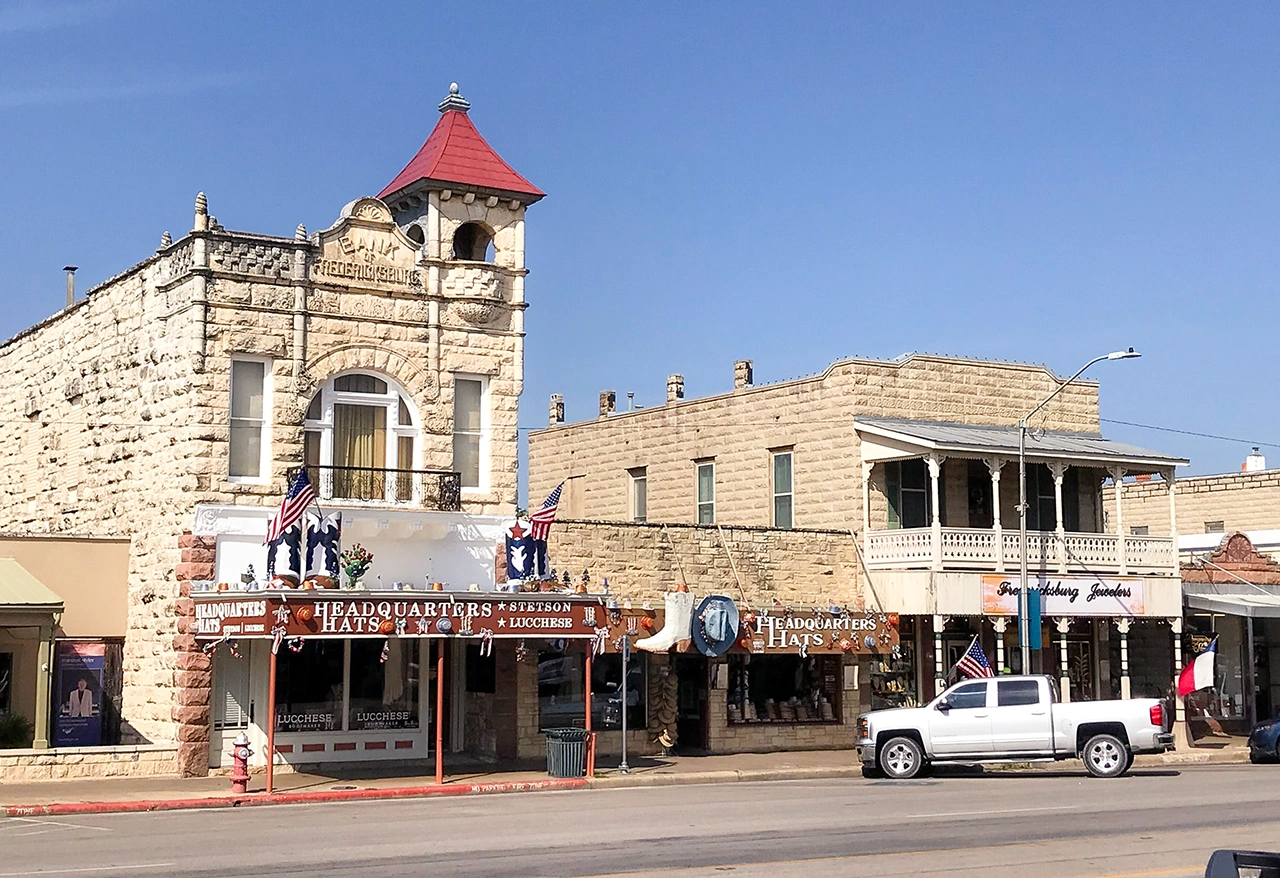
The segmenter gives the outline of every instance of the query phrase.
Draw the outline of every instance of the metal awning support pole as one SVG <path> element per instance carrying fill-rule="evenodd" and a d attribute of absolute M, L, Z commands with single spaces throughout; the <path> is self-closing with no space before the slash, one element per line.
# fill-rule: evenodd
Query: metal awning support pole
<path fill-rule="evenodd" d="M 274 792 L 274 772 L 275 744 L 277 677 L 277 656 L 273 642 L 270 647 L 268 684 L 267 733 L 266 773 L 265 778 L 267 795 Z"/>
<path fill-rule="evenodd" d="M 443 764 L 443 742 L 445 663 L 445 640 L 437 640 L 437 657 L 436 680 L 437 684 L 435 714 L 435 780 L 437 785 L 443 784 L 444 775 Z"/>
<path fill-rule="evenodd" d="M 587 645 L 585 664 L 584 695 L 585 707 L 586 751 L 586 776 L 590 778 L 594 777 L 595 759 L 595 748 L 594 735 L 592 731 L 592 693 L 593 641 L 584 641 Z"/>
<path fill-rule="evenodd" d="M 1246 661 L 1245 668 L 1246 709 L 1250 730 L 1257 722 L 1255 667 L 1254 624 L 1252 616 L 1245 616 Z"/>

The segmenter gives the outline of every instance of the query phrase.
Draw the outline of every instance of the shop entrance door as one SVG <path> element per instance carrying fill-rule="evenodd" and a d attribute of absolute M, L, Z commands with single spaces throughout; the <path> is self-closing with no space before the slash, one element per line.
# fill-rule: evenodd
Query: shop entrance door
<path fill-rule="evenodd" d="M 709 663 L 704 656 L 677 655 L 674 660 L 674 668 L 677 675 L 677 750 L 686 754 L 705 755 L 709 749 L 707 722 L 707 704 L 709 685 Z"/>

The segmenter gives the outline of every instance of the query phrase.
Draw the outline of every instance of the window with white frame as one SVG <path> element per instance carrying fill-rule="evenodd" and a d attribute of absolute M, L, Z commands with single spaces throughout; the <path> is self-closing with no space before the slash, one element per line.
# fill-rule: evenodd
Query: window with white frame
<path fill-rule="evenodd" d="M 270 400 L 267 377 L 270 373 L 269 362 L 261 359 L 233 359 L 231 363 L 230 382 L 230 418 L 228 475 L 231 479 L 263 480 L 269 477 L 270 444 L 269 429 Z"/>
<path fill-rule="evenodd" d="M 697 524 L 715 524 L 715 466 L 714 461 L 703 461 L 696 464 L 697 479 Z"/>
<path fill-rule="evenodd" d="M 771 456 L 773 493 L 772 514 L 774 528 L 791 529 L 793 525 L 794 508 L 793 501 L 793 452 L 788 449 L 773 452 Z"/>
<path fill-rule="evenodd" d="M 638 467 L 629 470 L 630 481 L 631 519 L 636 522 L 647 522 L 647 467 Z"/>
<path fill-rule="evenodd" d="M 485 409 L 487 382 L 483 377 L 454 376 L 453 469 L 461 475 L 461 486 L 465 488 L 480 489 L 485 487 L 487 473 L 485 465 L 485 429 L 487 425 L 487 413 Z"/>
<path fill-rule="evenodd" d="M 346 373 L 327 380 L 313 398 L 306 414 L 304 440 L 304 459 L 321 498 L 397 502 L 412 501 L 421 490 L 416 458 L 419 423 L 405 390 L 384 377 L 368 373 Z"/>

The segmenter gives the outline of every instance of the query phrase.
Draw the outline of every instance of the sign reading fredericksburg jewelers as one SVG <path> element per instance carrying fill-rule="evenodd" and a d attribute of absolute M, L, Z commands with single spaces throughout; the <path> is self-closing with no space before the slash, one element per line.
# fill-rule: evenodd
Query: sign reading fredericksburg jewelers
<path fill-rule="evenodd" d="M 1140 577 L 1040 576 L 1030 582 L 1033 588 L 1038 584 L 1041 595 L 1041 613 L 1045 616 L 1097 616 L 1122 617 L 1142 615 L 1145 611 L 1144 582 Z M 1017 576 L 1001 575 L 983 575 L 982 580 L 983 614 L 1017 616 L 1019 601 L 1019 580 Z"/>

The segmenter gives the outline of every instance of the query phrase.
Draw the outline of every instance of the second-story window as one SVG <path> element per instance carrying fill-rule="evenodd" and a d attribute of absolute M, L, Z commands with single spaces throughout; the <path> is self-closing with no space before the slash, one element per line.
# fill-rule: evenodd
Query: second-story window
<path fill-rule="evenodd" d="M 773 452 L 772 460 L 773 510 L 772 508 L 773 527 L 787 529 L 793 528 L 793 454 L 791 450 Z"/>
<path fill-rule="evenodd" d="M 922 528 L 930 525 L 931 491 L 926 462 L 922 459 L 917 458 L 900 461 L 891 461 L 885 464 L 885 481 L 888 504 L 888 527 L 892 529 L 901 528 Z"/>
<path fill-rule="evenodd" d="M 454 377 L 454 417 L 453 452 L 454 470 L 460 473 L 462 488 L 483 488 L 484 414 L 485 381 L 480 378 Z"/>
<path fill-rule="evenodd" d="M 269 477 L 270 442 L 269 437 L 269 390 L 266 379 L 269 372 L 269 363 L 264 360 L 235 359 L 231 363 L 230 386 L 230 419 L 228 475 L 233 479 L 257 480 Z"/>
<path fill-rule="evenodd" d="M 697 524 L 715 524 L 715 466 L 714 461 L 697 462 Z"/>
<path fill-rule="evenodd" d="M 643 467 L 637 467 L 628 471 L 630 478 L 631 518 L 635 522 L 647 522 L 647 469 Z"/>

